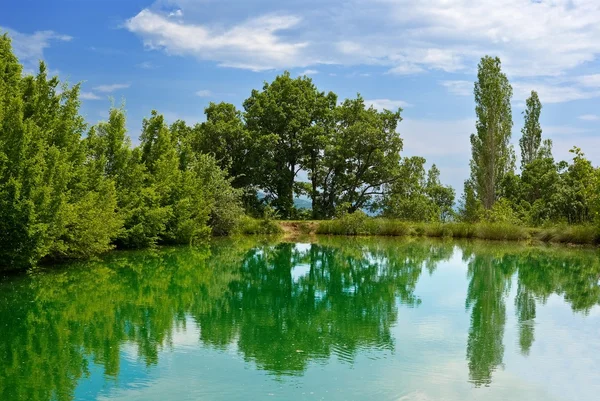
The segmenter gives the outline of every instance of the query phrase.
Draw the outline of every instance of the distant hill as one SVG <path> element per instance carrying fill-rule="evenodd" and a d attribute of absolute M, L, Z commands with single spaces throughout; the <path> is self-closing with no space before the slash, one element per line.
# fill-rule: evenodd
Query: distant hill
<path fill-rule="evenodd" d="M 312 209 L 312 202 L 310 199 L 304 198 L 294 198 L 294 204 L 296 208 L 301 209 Z M 266 195 L 262 192 L 259 192 L 257 195 L 259 199 L 263 199 Z"/>
<path fill-rule="evenodd" d="M 296 208 L 301 209 L 312 209 L 312 202 L 310 199 L 296 198 L 294 200 L 294 204 Z"/>

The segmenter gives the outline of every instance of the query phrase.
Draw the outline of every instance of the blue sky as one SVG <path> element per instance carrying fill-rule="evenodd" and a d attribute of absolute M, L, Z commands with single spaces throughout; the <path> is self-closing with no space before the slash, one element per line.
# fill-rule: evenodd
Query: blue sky
<path fill-rule="evenodd" d="M 500 56 L 513 87 L 513 144 L 518 145 L 524 101 L 531 89 L 537 90 L 544 106 L 541 119 L 545 137 L 553 139 L 556 159 L 569 159 L 568 149 L 577 144 L 596 165 L 600 164 L 600 3 L 596 0 L 497 0 L 493 2 L 466 0 L 347 0 L 343 1 L 323 0 L 155 0 L 3 0 L 0 10 L 0 29 L 10 33 L 16 52 L 28 71 L 34 71 L 39 58 L 47 62 L 51 71 L 70 82 L 82 82 L 83 112 L 91 124 L 106 118 L 111 98 L 126 101 L 129 134 L 136 143 L 143 119 L 154 108 L 171 121 L 181 118 L 191 123 L 204 120 L 203 108 L 211 101 L 228 101 L 239 107 L 251 91 L 287 69 L 294 75 L 309 74 L 322 91 L 335 91 L 342 99 L 358 93 L 377 107 L 404 108 L 398 130 L 404 139 L 404 155 L 421 155 L 440 166 L 443 181 L 460 190 L 468 172 L 470 154 L 469 135 L 474 131 L 475 119 L 472 90 L 478 60 L 485 54 Z"/>

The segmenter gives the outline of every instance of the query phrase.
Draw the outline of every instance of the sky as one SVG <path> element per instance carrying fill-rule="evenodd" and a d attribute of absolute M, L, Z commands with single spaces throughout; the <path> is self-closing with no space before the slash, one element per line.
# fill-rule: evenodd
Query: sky
<path fill-rule="evenodd" d="M 155 108 L 170 122 L 181 118 L 190 124 L 204 120 L 204 108 L 211 102 L 231 102 L 239 108 L 250 93 L 286 70 L 294 76 L 309 75 L 321 91 L 334 91 L 342 99 L 354 97 L 359 93 L 376 108 L 403 109 L 398 131 L 405 142 L 402 156 L 422 156 L 440 168 L 442 181 L 460 190 L 469 173 L 470 144 L 469 135 L 475 131 L 473 89 L 478 61 L 485 55 L 499 56 L 513 88 L 512 104 L 514 125 L 511 137 L 517 151 L 523 120 L 524 103 L 531 90 L 538 91 L 543 107 L 541 120 L 544 137 L 554 140 L 554 156 L 561 161 L 571 158 L 568 150 L 577 145 L 597 166 L 600 162 L 600 2 L 596 0 L 336 0 L 57 0 L 2 0 L 0 7 L 0 31 L 7 31 L 13 40 L 14 49 L 28 73 L 36 71 L 38 60 L 45 60 L 51 72 L 72 83 L 82 82 L 82 112 L 90 124 L 107 118 L 111 102 L 126 105 L 129 134 L 137 144 L 142 120 Z"/>

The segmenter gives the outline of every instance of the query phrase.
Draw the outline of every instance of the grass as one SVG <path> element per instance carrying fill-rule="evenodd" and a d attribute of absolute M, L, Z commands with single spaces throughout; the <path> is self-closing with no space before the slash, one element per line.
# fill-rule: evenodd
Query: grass
<path fill-rule="evenodd" d="M 240 221 L 237 226 L 235 230 L 235 234 L 250 235 L 266 235 L 279 234 L 284 233 L 280 225 L 276 220 L 270 219 L 256 219 L 248 216 L 244 216 Z"/>
<path fill-rule="evenodd" d="M 531 228 L 511 224 L 491 223 L 479 223 L 475 224 L 463 223 L 414 223 L 389 219 L 349 215 L 339 219 L 319 222 L 315 233 L 326 235 L 373 236 L 413 236 L 457 238 L 470 238 L 505 241 L 532 241 L 589 245 L 600 245 L 600 227 L 592 225 L 566 226 L 557 226 L 545 228 Z"/>
<path fill-rule="evenodd" d="M 600 244 L 600 228 L 592 225 L 582 225 L 574 226 L 563 225 L 554 227 L 539 229 L 532 229 L 532 237 L 538 241 L 547 242 L 564 243 L 581 244 L 596 245 Z"/>

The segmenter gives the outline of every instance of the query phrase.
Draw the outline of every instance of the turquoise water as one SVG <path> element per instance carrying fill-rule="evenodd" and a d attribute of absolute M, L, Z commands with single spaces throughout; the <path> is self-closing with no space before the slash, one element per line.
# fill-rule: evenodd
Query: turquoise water
<path fill-rule="evenodd" d="M 101 260 L 6 277 L 0 281 L 0 400 L 398 400 L 597 400 L 600 389 L 600 253 L 596 250 L 524 247 L 516 244 L 321 238 L 316 244 L 257 242 L 251 239 L 217 241 L 207 248 L 175 248 L 138 252 L 116 252 Z"/>

